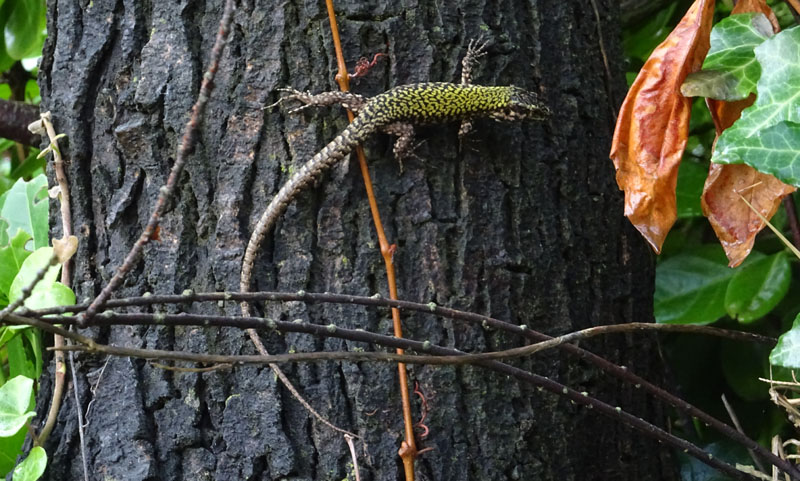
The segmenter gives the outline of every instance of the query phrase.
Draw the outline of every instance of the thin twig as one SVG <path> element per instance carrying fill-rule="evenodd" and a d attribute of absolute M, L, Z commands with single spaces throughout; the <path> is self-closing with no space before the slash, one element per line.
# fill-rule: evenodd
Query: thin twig
<path fill-rule="evenodd" d="M 11 322 L 31 324 L 44 330 L 64 335 L 84 345 L 67 347 L 71 350 L 82 350 L 92 352 L 102 352 L 110 355 L 143 357 L 148 359 L 171 360 L 213 364 L 218 363 L 254 363 L 294 361 L 301 359 L 310 360 L 330 360 L 336 358 L 346 358 L 351 361 L 366 360 L 391 362 L 393 357 L 409 363 L 420 357 L 416 356 L 376 353 L 307 353 L 291 355 L 257 356 L 227 356 L 133 349 L 99 345 L 91 339 L 39 320 L 24 318 L 13 314 L 8 317 Z M 776 457 L 748 438 L 698 410 L 684 401 L 678 400 L 682 409 L 692 409 L 703 414 L 709 424 L 722 425 L 721 431 L 738 442 L 757 451 L 766 459 L 786 472 L 791 473 L 800 479 L 800 475 L 791 464 Z M 398 347 L 437 354 L 448 355 L 459 355 L 458 351 L 409 340 L 389 337 L 385 344 L 391 347 Z M 339 328 L 335 329 L 325 328 L 329 335 L 346 338 L 344 334 L 350 330 Z M 490 367 L 507 366 L 496 361 L 483 361 L 478 364 Z M 365 336 L 364 331 L 353 331 L 353 340 L 362 340 L 355 335 Z M 271 327 L 274 321 L 262 320 L 264 327 Z M 508 373 L 519 378 L 519 373 Z M 733 436 L 723 428 L 733 431 Z M 541 377 L 533 375 L 537 380 Z M 546 378 L 547 382 L 553 382 Z"/>
<path fill-rule="evenodd" d="M 360 438 L 357 435 L 335 425 L 316 410 L 310 404 L 305 398 L 297 389 L 278 365 L 274 362 L 269 362 L 268 365 L 291 394 L 305 409 L 321 422 L 333 430 L 341 433 L 346 436 L 351 436 L 355 438 Z M 261 341 L 258 332 L 252 328 L 248 328 L 247 333 L 261 356 L 269 356 L 269 353 Z"/>
<path fill-rule="evenodd" d="M 323 293 L 266 291 L 256 292 L 221 292 L 199 293 L 189 291 L 179 295 L 154 295 L 116 299 L 110 300 L 106 305 L 109 309 L 114 308 L 199 302 L 239 301 L 254 302 L 290 302 L 348 304 L 377 307 L 395 308 L 480 324 L 488 327 L 523 336 L 536 341 L 553 339 L 551 337 L 525 326 L 517 325 L 482 315 L 441 306 L 431 303 L 424 304 L 409 301 L 386 299 L 377 295 L 368 297 L 344 294 Z M 736 331 L 701 325 L 678 324 L 628 323 L 614 326 L 633 326 L 629 328 L 613 328 L 636 330 L 640 329 L 703 334 L 743 341 L 772 345 L 777 341 L 775 338 L 744 331 Z M 207 320 L 215 325 L 244 328 L 255 327 L 263 327 L 264 324 L 253 324 L 251 320 L 256 319 L 264 320 L 258 317 L 220 316 L 195 315 Z M 86 304 L 71 305 L 43 309 L 19 311 L 17 314 L 40 318 L 71 313 L 79 313 L 88 308 Z M 152 316 L 156 324 L 175 316 L 164 317 L 160 314 L 138 314 L 140 321 Z M 101 326 L 113 324 L 99 315 L 88 324 L 92 326 Z M 69 324 L 76 322 L 74 317 L 57 317 L 58 322 Z M 107 311 L 107 316 L 130 316 Z M 178 316 L 193 316 L 190 314 L 182 314 Z"/>
<path fill-rule="evenodd" d="M 119 307 L 148 305 L 156 303 L 177 303 L 211 301 L 276 301 L 280 302 L 297 301 L 308 303 L 331 303 L 394 307 L 406 310 L 426 313 L 467 322 L 482 324 L 508 332 L 524 336 L 533 341 L 546 340 L 551 337 L 534 330 L 477 314 L 438 306 L 432 303 L 427 304 L 383 299 L 378 296 L 366 297 L 338 294 L 328 294 L 272 292 L 254 292 L 250 293 L 188 293 L 181 295 L 154 296 L 113 300 L 108 303 L 108 307 Z M 791 465 L 776 457 L 768 450 L 724 423 L 682 399 L 642 378 L 626 368 L 615 364 L 593 353 L 572 344 L 563 344 L 559 348 L 596 366 L 600 369 L 629 384 L 639 386 L 647 392 L 704 423 L 736 442 L 757 452 L 762 458 L 785 469 L 793 469 Z M 71 306 L 37 311 L 36 315 L 72 312 L 78 312 L 86 306 Z M 775 343 L 774 339 L 747 333 L 738 333 L 740 340 L 752 342 Z M 715 329 L 708 326 L 692 326 L 693 329 Z"/>
<path fill-rule="evenodd" d="M 50 111 L 40 114 L 40 130 L 44 130 L 49 139 L 50 143 L 47 150 L 53 153 L 54 169 L 59 189 L 58 199 L 60 204 L 60 208 L 62 228 L 62 240 L 66 241 L 72 234 L 72 226 L 70 194 L 64 163 L 58 143 L 58 137 L 52 124 Z M 55 426 L 63 397 L 64 385 L 66 381 L 66 369 L 63 352 L 56 351 L 54 355 L 55 367 L 53 392 L 50 406 L 44 426 L 36 440 L 37 445 L 44 444 Z M 61 283 L 68 287 L 71 287 L 71 260 L 67 259 L 61 266 Z M 56 335 L 54 339 L 54 346 L 64 346 L 64 341 L 63 337 Z"/>
<path fill-rule="evenodd" d="M 771 442 L 771 446 L 775 454 L 780 457 L 785 458 L 785 453 L 781 441 L 780 436 L 776 434 L 772 437 Z M 778 470 L 774 466 L 772 469 L 772 480 L 777 481 L 779 474 Z"/>
<path fill-rule="evenodd" d="M 233 366 L 229 364 L 216 364 L 212 366 L 200 368 L 179 367 L 173 366 L 152 362 L 151 363 L 152 366 L 160 369 L 177 372 L 200 373 L 204 373 L 224 369 L 231 369 Z"/>
<path fill-rule="evenodd" d="M 93 320 L 93 326 L 138 325 L 187 326 L 216 327 L 234 327 L 253 330 L 262 329 L 284 333 L 288 332 L 309 334 L 324 337 L 334 337 L 387 346 L 394 340 L 398 338 L 358 329 L 349 329 L 330 324 L 325 325 L 306 322 L 290 321 L 281 321 L 256 317 L 219 316 L 199 314 L 184 314 L 116 313 L 108 311 Z M 570 343 L 608 334 L 647 331 L 662 331 L 672 333 L 688 333 L 708 335 L 735 340 L 752 342 L 755 338 L 774 346 L 775 339 L 707 326 L 672 324 L 634 323 L 597 326 L 573 332 L 525 346 L 498 351 L 454 356 L 417 356 L 417 363 L 444 364 L 469 364 L 481 360 L 504 360 L 532 355 Z M 77 322 L 73 316 L 51 316 L 41 320 L 51 324 L 73 325 Z M 425 352 L 428 341 L 412 341 L 416 352 Z"/>
<path fill-rule="evenodd" d="M 344 437 L 348 445 L 350 451 L 351 457 L 353 464 L 353 470 L 355 477 L 355 481 L 360 481 L 360 472 L 358 463 L 358 459 L 353 441 L 353 437 L 349 435 L 345 435 Z"/>
<path fill-rule="evenodd" d="M 759 217 L 761 221 L 765 223 L 773 232 L 792 252 L 800 260 L 800 249 L 792 243 L 775 227 L 770 223 L 768 219 L 756 209 L 752 205 L 749 201 L 746 200 L 744 196 L 737 192 L 741 200 Z"/>
<path fill-rule="evenodd" d="M 550 379 L 495 361 L 482 361 L 479 365 L 514 377 L 523 382 L 543 388 L 557 395 L 562 396 L 578 404 L 592 408 L 607 416 L 639 431 L 646 435 L 683 451 L 712 467 L 737 479 L 751 479 L 747 474 L 716 458 L 710 456 L 701 448 L 617 407 L 612 406 L 582 392 L 578 392 Z M 202 355 L 190 353 L 109 346 L 96 343 L 92 341 L 90 345 L 69 345 L 63 349 L 70 351 L 97 352 L 115 356 L 178 361 L 205 362 L 213 363 L 228 362 L 234 364 L 280 362 L 288 356 L 305 357 L 323 354 L 357 354 L 356 358 L 365 354 L 380 354 L 378 353 L 307 353 L 291 355 L 253 356 L 240 356 Z M 420 356 L 413 356 L 384 353 L 383 361 L 401 360 L 407 363 Z M 457 355 L 457 350 L 437 346 L 429 348 L 431 351 L 448 355 Z M 406 339 L 397 339 L 397 342 L 413 342 Z M 370 355 L 361 359 L 376 360 Z"/>
<path fill-rule="evenodd" d="M 605 70 L 605 83 L 608 99 L 608 103 L 611 114 L 613 120 L 613 124 L 616 124 L 617 118 L 616 109 L 618 104 L 617 103 L 613 96 L 611 85 L 611 80 L 612 78 L 604 43 L 601 25 L 601 18 L 596 4 L 596 0 L 590 0 L 594 12 L 597 28 L 598 39 L 599 47 Z"/>
<path fill-rule="evenodd" d="M 62 227 L 62 239 L 68 239 L 72 234 L 72 227 L 71 206 L 69 186 L 62 156 L 58 143 L 58 137 L 52 124 L 50 112 L 46 112 L 40 115 L 46 132 L 50 140 L 50 149 L 53 153 L 54 167 L 56 178 L 59 188 L 59 196 Z M 61 277 L 61 282 L 65 285 L 70 286 L 71 280 L 71 262 L 68 260 L 62 264 Z"/>
<path fill-rule="evenodd" d="M 226 44 L 235 7 L 235 0 L 226 0 L 224 10 L 214 45 L 211 51 L 208 68 L 204 75 L 197 99 L 192 109 L 191 117 L 186 125 L 184 135 L 166 184 L 160 188 L 157 202 L 145 229 L 126 256 L 124 262 L 117 270 L 112 278 L 86 310 L 80 317 L 80 324 L 83 325 L 96 314 L 119 286 L 127 274 L 139 259 L 145 244 L 149 242 L 156 229 L 179 180 L 188 156 L 193 152 L 199 125 L 214 86 L 214 78 L 217 71 L 222 53 Z"/>
<path fill-rule="evenodd" d="M 722 402 L 730 418 L 738 432 L 745 434 L 743 429 L 735 412 L 730 404 L 727 399 L 724 393 L 721 396 Z M 760 472 L 765 473 L 766 470 L 761 461 L 755 454 L 752 450 L 748 448 L 748 452 L 751 458 Z"/>
<path fill-rule="evenodd" d="M 89 474 L 86 453 L 82 407 L 78 392 L 77 379 L 74 363 L 74 353 L 69 351 L 69 361 L 73 383 L 73 390 L 76 407 L 76 415 L 78 419 L 78 430 L 81 449 L 82 464 L 84 473 L 84 480 L 89 481 Z"/>
<path fill-rule="evenodd" d="M 56 350 L 54 356 L 55 361 L 54 382 L 52 399 L 46 420 L 40 432 L 34 441 L 35 445 L 41 446 L 46 442 L 56 423 L 58 414 L 63 396 L 66 374 L 66 367 L 64 361 L 64 351 Z M 54 335 L 54 347 L 59 348 L 64 346 L 64 338 L 59 335 Z"/>
<path fill-rule="evenodd" d="M 108 365 L 110 360 L 110 356 L 107 356 L 104 363 L 102 368 L 101 368 L 94 385 L 90 386 L 91 399 L 87 405 L 84 416 L 84 429 L 91 421 L 90 416 L 92 408 L 97 399 L 96 393 L 102 379 L 104 373 Z"/>

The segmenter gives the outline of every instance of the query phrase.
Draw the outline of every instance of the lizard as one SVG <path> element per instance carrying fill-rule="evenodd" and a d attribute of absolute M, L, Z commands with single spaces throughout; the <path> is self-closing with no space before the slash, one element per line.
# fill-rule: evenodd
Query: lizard
<path fill-rule="evenodd" d="M 417 83 L 398 86 L 371 98 L 348 92 L 334 91 L 314 95 L 292 89 L 280 89 L 290 93 L 268 108 L 293 99 L 304 105 L 289 111 L 295 113 L 312 106 L 327 106 L 339 104 L 358 114 L 353 122 L 309 160 L 281 187 L 262 214 L 251 235 L 243 258 L 240 282 L 240 292 L 249 292 L 256 252 L 264 238 L 294 199 L 328 168 L 345 158 L 361 142 L 374 133 L 381 132 L 398 136 L 394 146 L 394 154 L 400 160 L 412 150 L 414 126 L 446 123 L 460 120 L 462 124 L 458 135 L 462 137 L 471 130 L 471 119 L 486 117 L 503 121 L 519 121 L 524 119 L 543 120 L 549 116 L 549 109 L 540 102 L 536 94 L 515 86 L 481 86 L 471 84 L 471 72 L 478 58 L 485 55 L 486 42 L 472 40 L 462 63 L 462 78 L 460 84 L 441 82 Z M 299 402 L 325 424 L 335 430 L 350 434 L 327 421 L 308 404 L 277 365 L 269 364 L 273 371 Z M 267 353 L 255 329 L 247 329 L 247 333 L 261 354 Z M 241 309 L 243 317 L 250 317 L 250 304 L 242 300 Z"/>
<path fill-rule="evenodd" d="M 394 154 L 399 160 L 407 155 L 413 143 L 414 126 L 462 121 L 461 136 L 471 129 L 469 121 L 484 116 L 498 121 L 545 120 L 549 115 L 549 110 L 534 93 L 515 86 L 484 86 L 471 84 L 471 73 L 473 65 L 484 52 L 485 43 L 479 46 L 474 41 L 469 44 L 467 53 L 462 62 L 462 80 L 461 84 L 441 82 L 417 83 L 398 86 L 369 99 L 350 92 L 333 91 L 314 95 L 292 89 L 282 89 L 290 93 L 274 105 L 290 100 L 300 101 L 303 105 L 289 112 L 295 113 L 309 107 L 339 104 L 351 110 L 357 115 L 353 122 L 309 160 L 282 186 L 263 212 L 250 237 L 243 260 L 240 283 L 241 292 L 249 291 L 256 252 L 264 238 L 294 199 L 326 170 L 347 156 L 357 145 L 375 132 L 382 132 L 398 136 L 394 146 Z M 243 315 L 249 315 L 249 304 L 241 302 Z"/>

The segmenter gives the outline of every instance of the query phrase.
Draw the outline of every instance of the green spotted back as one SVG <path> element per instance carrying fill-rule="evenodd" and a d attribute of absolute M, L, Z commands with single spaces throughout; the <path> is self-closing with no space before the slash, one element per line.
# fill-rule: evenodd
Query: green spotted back
<path fill-rule="evenodd" d="M 490 117 L 500 120 L 517 120 L 528 117 L 542 118 L 546 113 L 546 109 L 539 103 L 534 94 L 512 86 L 486 86 L 433 82 L 403 85 L 399 86 L 370 99 L 359 116 L 364 119 L 364 124 L 380 127 L 396 122 L 408 122 L 414 124 L 442 123 L 479 117 Z"/>

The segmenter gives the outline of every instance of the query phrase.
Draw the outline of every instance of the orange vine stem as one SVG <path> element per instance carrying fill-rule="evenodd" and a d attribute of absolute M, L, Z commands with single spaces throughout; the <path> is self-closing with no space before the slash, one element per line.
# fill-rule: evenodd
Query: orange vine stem
<path fill-rule="evenodd" d="M 389 245 L 384 232 L 363 149 L 359 145 L 356 151 L 365 185 L 366 192 L 377 234 L 381 253 L 385 263 L 389 290 L 389 295 L 392 300 L 398 300 L 395 272 L 392 258 L 397 246 Z M 400 390 L 405 431 L 405 439 L 398 453 L 403 461 L 405 476 L 405 481 L 414 481 L 415 477 L 414 468 L 414 461 L 418 454 L 414 436 L 410 397 L 408 386 L 407 372 L 405 363 L 398 363 L 399 386 Z M 333 5 L 333 0 L 326 0 L 326 3 L 338 68 L 336 79 L 341 91 L 349 91 L 349 77 L 343 55 Z M 392 308 L 394 335 L 399 338 L 403 338 L 400 311 L 396 308 Z M 348 117 L 351 123 L 354 118 L 353 113 L 348 110 Z M 404 349 L 396 349 L 397 354 L 403 354 Z"/>

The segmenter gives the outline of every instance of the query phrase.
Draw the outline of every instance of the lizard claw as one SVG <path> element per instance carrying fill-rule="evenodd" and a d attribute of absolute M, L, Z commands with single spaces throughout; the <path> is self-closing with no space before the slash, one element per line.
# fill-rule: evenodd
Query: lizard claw
<path fill-rule="evenodd" d="M 295 108 L 288 111 L 289 114 L 296 114 L 310 107 L 312 105 L 310 104 L 305 104 Z"/>
<path fill-rule="evenodd" d="M 467 57 L 471 57 L 470 60 L 474 61 L 481 57 L 485 56 L 487 53 L 486 48 L 491 41 L 485 33 L 481 33 L 479 37 L 471 39 L 468 45 L 467 53 Z"/>
<path fill-rule="evenodd" d="M 462 84 L 467 85 L 472 84 L 472 70 L 478 63 L 478 59 L 486 55 L 487 53 L 486 48 L 490 42 L 490 40 L 483 32 L 477 39 L 471 39 L 468 45 L 466 54 L 462 61 Z"/>
<path fill-rule="evenodd" d="M 288 101 L 297 100 L 304 104 L 289 111 L 290 114 L 294 114 L 310 106 L 312 104 L 309 100 L 312 95 L 308 92 L 303 92 L 290 87 L 286 87 L 276 89 L 280 92 L 284 92 L 289 94 L 280 98 L 274 103 L 262 108 L 265 110 L 278 106 Z"/>
<path fill-rule="evenodd" d="M 266 110 L 271 109 L 275 107 L 280 105 L 285 99 L 281 98 L 275 102 L 266 106 L 263 107 L 262 110 Z"/>

